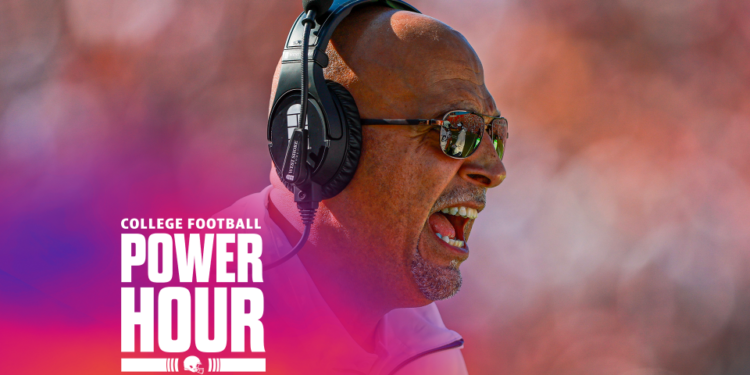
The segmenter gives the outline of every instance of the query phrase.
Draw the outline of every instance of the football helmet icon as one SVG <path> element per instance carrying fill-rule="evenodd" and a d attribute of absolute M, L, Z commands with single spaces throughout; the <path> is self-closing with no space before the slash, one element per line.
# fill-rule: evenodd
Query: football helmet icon
<path fill-rule="evenodd" d="M 183 363 L 184 367 L 184 370 L 189 371 L 196 373 L 203 374 L 204 370 L 201 366 L 202 366 L 200 359 L 195 356 L 190 356 L 186 358 L 185 359 Z"/>

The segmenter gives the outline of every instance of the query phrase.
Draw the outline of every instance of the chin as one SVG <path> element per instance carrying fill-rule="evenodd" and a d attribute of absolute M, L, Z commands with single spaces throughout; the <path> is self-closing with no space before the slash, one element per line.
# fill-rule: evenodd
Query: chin
<path fill-rule="evenodd" d="M 450 262 L 447 266 L 436 264 L 427 259 L 423 258 L 418 246 L 411 263 L 411 272 L 422 296 L 428 303 L 434 301 L 446 299 L 455 295 L 460 289 L 462 282 L 461 274 L 459 268 L 459 262 L 455 260 Z"/>

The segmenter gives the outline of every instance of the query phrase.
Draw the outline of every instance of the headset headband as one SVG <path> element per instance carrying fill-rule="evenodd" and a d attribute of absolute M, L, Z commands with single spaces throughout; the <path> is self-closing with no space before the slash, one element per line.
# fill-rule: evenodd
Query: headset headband
<path fill-rule="evenodd" d="M 369 4 L 378 4 L 382 6 L 400 10 L 407 10 L 419 13 L 417 9 L 410 5 L 400 0 L 335 0 L 332 5 L 329 11 L 316 17 L 319 22 L 318 26 L 313 29 L 313 33 L 310 37 L 309 46 L 314 47 L 313 60 L 315 60 L 315 55 L 325 52 L 327 45 L 334 31 L 341 21 L 349 15 L 354 7 Z M 300 49 L 303 33 L 303 29 L 301 21 L 304 16 L 304 12 L 298 18 L 287 40 L 285 51 L 293 49 Z"/>

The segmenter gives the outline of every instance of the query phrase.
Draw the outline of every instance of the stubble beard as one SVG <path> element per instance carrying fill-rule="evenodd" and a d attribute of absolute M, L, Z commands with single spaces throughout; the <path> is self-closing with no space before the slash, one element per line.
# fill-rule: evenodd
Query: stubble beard
<path fill-rule="evenodd" d="M 420 252 L 419 246 L 417 246 L 411 264 L 411 272 L 422 294 L 429 300 L 434 301 L 446 299 L 451 297 L 458 293 L 462 284 L 462 280 L 458 260 L 452 260 L 448 266 L 441 266 L 434 264 L 423 258 Z M 435 212 L 437 207 L 447 206 L 465 200 L 472 200 L 481 204 L 486 203 L 486 189 L 471 185 L 454 189 L 439 197 L 432 208 L 431 212 Z"/>
<path fill-rule="evenodd" d="M 432 301 L 442 300 L 452 297 L 459 291 L 462 284 L 462 279 L 457 260 L 452 260 L 448 266 L 439 266 L 431 263 L 423 258 L 420 253 L 419 248 L 417 246 L 411 265 L 411 272 L 420 290 L 425 297 Z"/>

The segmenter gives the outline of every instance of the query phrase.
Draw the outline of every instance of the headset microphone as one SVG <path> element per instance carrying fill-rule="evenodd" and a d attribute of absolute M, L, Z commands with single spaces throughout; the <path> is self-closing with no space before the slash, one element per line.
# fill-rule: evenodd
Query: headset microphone
<path fill-rule="evenodd" d="M 285 179 L 294 186 L 295 201 L 301 214 L 302 222 L 305 227 L 301 239 L 290 252 L 275 262 L 268 264 L 265 268 L 270 269 L 284 262 L 295 255 L 304 245 L 308 239 L 319 203 L 322 199 L 319 185 L 309 179 L 308 167 L 307 163 L 309 136 L 308 132 L 305 128 L 307 121 L 307 110 L 309 97 L 308 74 L 309 38 L 311 29 L 315 22 L 316 15 L 326 13 L 334 0 L 302 0 L 306 16 L 301 22 L 304 27 L 303 44 L 301 54 L 301 109 L 298 123 L 289 140 L 284 161 L 282 167 Z"/>
<path fill-rule="evenodd" d="M 308 141 L 309 137 L 305 128 L 307 120 L 308 95 L 309 95 L 308 75 L 309 37 L 311 28 L 315 23 L 316 16 L 326 13 L 331 5 L 333 0 L 303 0 L 303 7 L 306 14 L 305 18 L 301 22 L 304 27 L 303 44 L 301 52 L 301 105 L 300 120 L 289 141 L 282 169 L 284 172 L 284 179 L 297 187 L 304 187 L 307 182 L 308 173 L 306 166 Z"/>
<path fill-rule="evenodd" d="M 274 262 L 263 267 L 267 270 L 280 265 L 295 255 L 306 243 L 319 204 L 322 200 L 334 197 L 346 187 L 353 177 L 358 163 L 362 144 L 360 119 L 356 103 L 350 93 L 340 84 L 325 79 L 323 69 L 329 64 L 325 51 L 329 41 L 339 23 L 356 7 L 369 4 L 419 13 L 417 9 L 401 0 L 303 0 L 304 13 L 300 15 L 290 31 L 282 56 L 280 74 L 269 120 L 267 136 L 270 152 L 278 176 L 287 189 L 293 192 L 304 226 L 302 237 L 290 252 Z"/>

